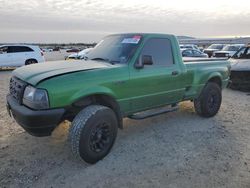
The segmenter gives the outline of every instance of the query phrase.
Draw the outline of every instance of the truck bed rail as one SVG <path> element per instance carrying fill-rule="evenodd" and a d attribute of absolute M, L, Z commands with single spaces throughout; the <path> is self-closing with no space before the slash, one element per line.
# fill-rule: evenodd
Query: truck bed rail
<path fill-rule="evenodd" d="M 193 62 L 208 61 L 217 61 L 224 60 L 228 60 L 228 58 L 183 58 L 183 62 L 185 63 L 186 62 Z"/>

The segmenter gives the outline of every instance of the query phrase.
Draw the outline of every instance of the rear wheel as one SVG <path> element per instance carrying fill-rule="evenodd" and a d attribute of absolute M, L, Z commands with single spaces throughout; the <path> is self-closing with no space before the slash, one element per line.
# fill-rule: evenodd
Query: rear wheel
<path fill-rule="evenodd" d="M 25 65 L 28 65 L 38 63 L 36 59 L 28 59 L 27 61 L 26 59 Z"/>
<path fill-rule="evenodd" d="M 118 122 L 115 113 L 109 108 L 104 106 L 98 105 L 90 105 L 79 112 L 79 114 L 74 118 L 70 132 L 70 138 L 72 152 L 74 156 L 85 161 L 85 162 L 93 164 L 97 162 L 103 158 L 108 154 L 112 147 L 116 138 L 117 132 L 117 128 Z"/>
<path fill-rule="evenodd" d="M 218 84 L 212 82 L 208 82 L 210 83 L 207 83 L 202 92 L 198 98 L 194 100 L 194 104 L 195 110 L 197 113 L 199 115 L 203 117 L 211 117 L 215 115 L 216 115 L 220 108 L 222 99 L 221 89 Z"/>

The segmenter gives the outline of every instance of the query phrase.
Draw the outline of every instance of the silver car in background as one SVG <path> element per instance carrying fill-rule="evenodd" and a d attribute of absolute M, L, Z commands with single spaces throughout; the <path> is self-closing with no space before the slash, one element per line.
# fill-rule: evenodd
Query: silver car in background
<path fill-rule="evenodd" d="M 229 44 L 231 45 L 227 45 L 220 51 L 218 51 L 214 52 L 213 56 L 216 57 L 228 57 L 228 58 L 233 56 L 239 49 L 245 46 L 244 44 Z"/>
<path fill-rule="evenodd" d="M 248 46 L 242 48 L 232 56 L 229 60 L 231 64 L 230 85 L 228 86 L 232 88 L 232 89 L 236 89 L 244 91 L 250 91 L 250 46 Z"/>

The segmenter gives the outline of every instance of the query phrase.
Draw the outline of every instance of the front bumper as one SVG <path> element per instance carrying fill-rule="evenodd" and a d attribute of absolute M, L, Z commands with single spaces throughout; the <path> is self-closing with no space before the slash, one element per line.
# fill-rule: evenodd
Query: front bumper
<path fill-rule="evenodd" d="M 17 103 L 15 99 L 9 95 L 7 97 L 7 109 L 9 113 L 10 114 L 11 114 L 18 124 L 22 126 L 24 130 L 25 130 L 30 134 L 34 136 L 49 136 L 55 128 L 62 120 L 62 118 L 66 110 L 62 108 L 58 109 L 42 110 L 37 110 L 39 111 L 32 110 L 24 106 Z"/>
<path fill-rule="evenodd" d="M 215 54 L 214 52 L 214 57 L 224 57 L 229 58 L 230 57 L 229 53 L 222 53 L 216 52 Z"/>

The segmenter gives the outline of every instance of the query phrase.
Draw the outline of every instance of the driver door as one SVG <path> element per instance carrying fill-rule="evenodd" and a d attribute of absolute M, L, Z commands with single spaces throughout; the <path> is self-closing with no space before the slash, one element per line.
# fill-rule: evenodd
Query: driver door
<path fill-rule="evenodd" d="M 144 67 L 140 69 L 130 66 L 130 82 L 132 87 L 130 88 L 131 102 L 132 112 L 137 112 L 167 104 L 172 104 L 177 102 L 181 100 L 183 96 L 185 90 L 183 78 L 177 63 L 174 62 L 172 51 L 171 41 L 166 38 L 152 38 L 147 40 L 139 56 L 151 56 L 153 61 L 152 65 L 144 65 Z"/>

